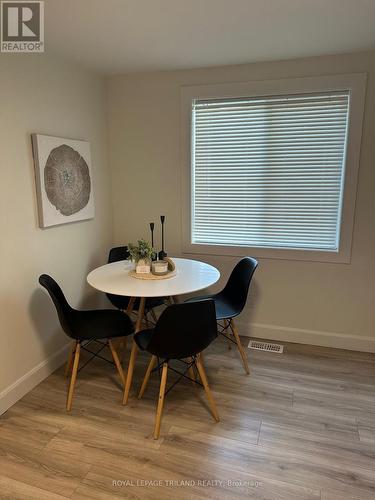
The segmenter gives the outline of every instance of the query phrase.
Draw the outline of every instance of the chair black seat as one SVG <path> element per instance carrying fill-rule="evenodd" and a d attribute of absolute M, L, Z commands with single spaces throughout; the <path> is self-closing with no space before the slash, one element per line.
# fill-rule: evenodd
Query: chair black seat
<path fill-rule="evenodd" d="M 246 257 L 240 260 L 233 270 L 229 279 L 225 287 L 219 293 L 205 296 L 188 298 L 185 302 L 197 302 L 208 299 L 213 299 L 215 303 L 216 313 L 216 319 L 221 320 L 234 318 L 240 314 L 245 306 L 250 283 L 255 270 L 258 264 L 256 260 L 250 257 Z"/>
<path fill-rule="evenodd" d="M 224 296 L 220 293 L 206 296 L 193 297 L 185 301 L 189 303 L 192 302 L 197 302 L 209 299 L 213 299 L 215 303 L 216 313 L 216 319 L 218 320 L 229 319 L 234 317 L 238 315 L 242 311 L 238 311 L 236 304 L 233 304 L 228 298 Z"/>
<path fill-rule="evenodd" d="M 130 317 L 126 314 L 120 311 L 108 309 L 100 310 L 76 310 L 69 305 L 59 285 L 49 275 L 41 275 L 39 278 L 39 283 L 46 288 L 52 299 L 56 307 L 62 328 L 68 336 L 78 341 L 85 340 L 107 339 L 118 337 L 124 337 L 130 335 L 134 332 L 134 327 Z"/>
<path fill-rule="evenodd" d="M 49 275 L 44 274 L 39 277 L 39 282 L 48 292 L 56 308 L 60 323 L 63 330 L 70 338 L 74 339 L 73 345 L 71 349 L 65 371 L 65 375 L 71 374 L 66 408 L 69 412 L 72 407 L 73 394 L 77 376 L 80 358 L 81 349 L 90 353 L 91 357 L 81 368 L 93 359 L 98 357 L 106 361 L 109 361 L 100 355 L 101 350 L 107 345 L 110 349 L 114 363 L 118 371 L 122 384 L 125 385 L 125 378 L 119 357 L 113 342 L 113 338 L 119 338 L 128 336 L 134 332 L 134 328 L 131 319 L 126 313 L 115 310 L 77 310 L 71 307 L 67 301 L 62 290 L 55 280 Z M 99 341 L 102 345 L 95 353 L 86 347 L 91 341 Z M 103 342 L 99 339 L 105 339 Z"/>
<path fill-rule="evenodd" d="M 140 349 L 146 351 L 159 358 L 172 359 L 182 359 L 193 356 L 201 352 L 216 338 L 217 334 L 214 302 L 210 300 L 206 300 L 192 304 L 175 304 L 168 307 L 164 310 L 157 322 L 155 328 L 143 330 L 135 334 L 134 339 Z"/>
<path fill-rule="evenodd" d="M 134 338 L 135 342 L 134 346 L 152 354 L 138 398 L 141 398 L 147 385 L 150 376 L 153 371 L 158 370 L 160 375 L 160 386 L 154 433 L 154 438 L 158 439 L 160 433 L 161 419 L 165 396 L 188 372 L 190 380 L 194 383 L 198 383 L 204 387 L 212 413 L 216 421 L 219 421 L 219 417 L 214 399 L 210 391 L 205 371 L 200 358 L 202 352 L 217 336 L 217 328 L 214 301 L 209 300 L 189 304 L 185 303 L 171 305 L 164 310 L 157 321 L 154 328 L 141 331 L 135 334 Z M 167 376 L 169 367 L 181 376 L 166 391 Z M 185 371 L 181 372 L 169 366 L 170 360 L 179 360 L 183 365 Z M 197 381 L 194 366 L 198 370 L 201 383 Z M 128 366 L 133 367 L 132 356 Z M 153 368 L 156 362 L 158 367 Z"/>
<path fill-rule="evenodd" d="M 73 338 L 80 340 L 93 340 L 98 339 L 122 337 L 130 335 L 134 332 L 134 327 L 129 317 L 122 312 L 108 309 L 110 310 L 99 310 L 73 311 L 71 319 L 71 330 Z"/>
<path fill-rule="evenodd" d="M 223 290 L 216 294 L 202 297 L 192 297 L 185 302 L 191 303 L 203 301 L 207 299 L 211 299 L 215 302 L 216 316 L 216 321 L 225 320 L 223 328 L 219 333 L 225 336 L 229 341 L 232 340 L 227 334 L 232 332 L 240 354 L 246 373 L 249 374 L 249 370 L 246 353 L 243 347 L 237 330 L 233 318 L 239 315 L 242 311 L 246 303 L 249 287 L 254 273 L 257 267 L 258 263 L 253 257 L 245 257 L 240 260 L 233 269 L 229 278 Z"/>

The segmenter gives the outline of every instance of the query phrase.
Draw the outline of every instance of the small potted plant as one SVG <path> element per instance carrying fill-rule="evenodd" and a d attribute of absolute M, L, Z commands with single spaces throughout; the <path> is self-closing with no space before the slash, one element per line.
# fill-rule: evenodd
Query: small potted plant
<path fill-rule="evenodd" d="M 151 263 L 154 252 L 154 250 L 149 242 L 148 242 L 143 239 L 138 240 L 138 245 L 128 244 L 128 249 L 130 256 L 129 258 L 135 263 L 136 267 L 136 273 L 140 273 L 142 274 L 146 273 L 150 273 L 151 267 Z"/>

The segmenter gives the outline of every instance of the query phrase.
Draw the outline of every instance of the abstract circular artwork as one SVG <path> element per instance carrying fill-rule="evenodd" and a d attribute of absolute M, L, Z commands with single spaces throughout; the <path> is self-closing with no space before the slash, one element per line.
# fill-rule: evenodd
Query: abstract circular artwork
<path fill-rule="evenodd" d="M 70 216 L 78 212 L 84 208 L 89 202 L 91 189 L 91 184 L 89 167 L 83 157 L 73 148 L 65 144 L 63 144 L 51 150 L 44 168 L 44 180 L 45 190 L 49 201 L 63 216 Z"/>
<path fill-rule="evenodd" d="M 90 143 L 84 140 L 63 138 L 38 134 L 32 134 L 32 142 L 34 161 L 39 227 L 44 228 L 75 222 L 93 219 L 95 215 L 94 194 L 91 159 Z"/>

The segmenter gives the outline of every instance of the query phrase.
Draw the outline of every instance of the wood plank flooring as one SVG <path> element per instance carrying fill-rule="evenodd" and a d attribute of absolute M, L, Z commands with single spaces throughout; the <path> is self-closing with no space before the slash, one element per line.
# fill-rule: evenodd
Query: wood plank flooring
<path fill-rule="evenodd" d="M 166 396 L 160 440 L 156 441 L 152 437 L 159 381 L 154 373 L 142 400 L 136 397 L 149 357 L 142 353 L 138 357 L 132 394 L 127 407 L 121 405 L 122 393 L 116 368 L 96 359 L 79 373 L 71 414 L 65 412 L 67 381 L 62 367 L 38 386 L 0 418 L 0 498 L 33 500 L 139 498 L 146 499 L 230 499 L 251 498 L 265 500 L 368 500 L 375 498 L 375 355 L 315 347 L 287 344 L 283 355 L 248 350 L 251 375 L 246 377 L 236 348 L 229 351 L 224 341 L 218 340 L 205 352 L 204 363 L 222 421 L 216 424 L 209 412 L 203 389 L 193 387 L 189 381 L 182 382 Z"/>

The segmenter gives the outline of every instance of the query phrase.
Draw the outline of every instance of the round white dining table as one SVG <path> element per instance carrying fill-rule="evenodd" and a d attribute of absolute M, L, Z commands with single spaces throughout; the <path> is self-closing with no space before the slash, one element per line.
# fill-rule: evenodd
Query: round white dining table
<path fill-rule="evenodd" d="M 173 258 L 176 268 L 176 275 L 170 278 L 157 280 L 150 280 L 140 279 L 130 275 L 130 271 L 134 269 L 134 264 L 128 261 L 120 261 L 104 265 L 90 272 L 87 277 L 88 283 L 94 288 L 106 293 L 131 297 L 126 313 L 130 314 L 133 309 L 135 299 L 140 298 L 135 332 L 141 330 L 146 298 L 151 297 L 172 297 L 176 303 L 178 296 L 207 288 L 219 280 L 220 274 L 216 268 L 206 263 L 189 259 Z M 124 391 L 123 404 L 127 403 L 129 395 L 138 348 L 135 342 L 133 341 Z"/>
<path fill-rule="evenodd" d="M 170 278 L 157 280 L 146 280 L 130 276 L 129 272 L 134 269 L 134 265 L 129 261 L 120 261 L 104 265 L 90 272 L 87 278 L 88 283 L 93 287 L 103 292 L 113 294 L 139 298 L 172 296 L 173 297 L 201 290 L 208 287 L 217 282 L 220 277 L 220 273 L 215 267 L 203 262 L 179 258 L 172 259 L 176 266 L 176 275 Z"/>

